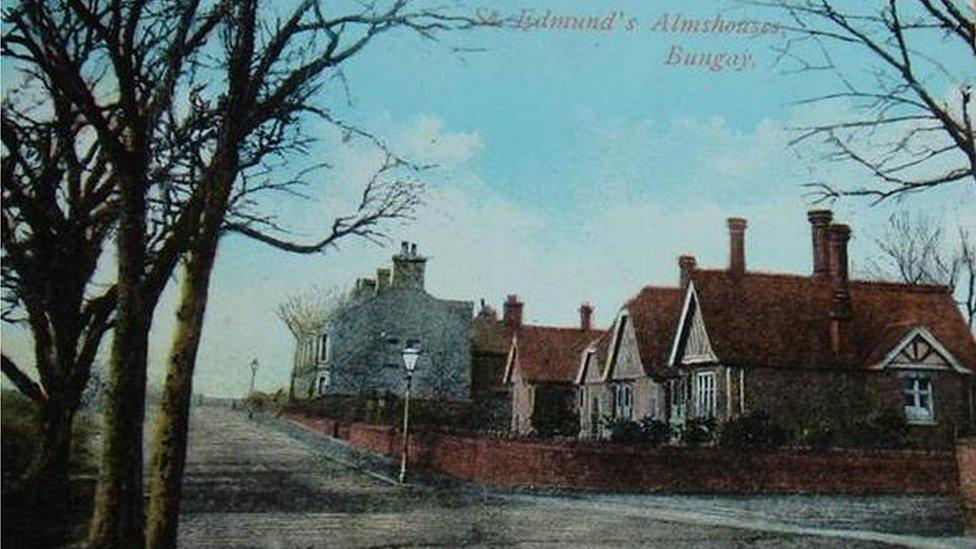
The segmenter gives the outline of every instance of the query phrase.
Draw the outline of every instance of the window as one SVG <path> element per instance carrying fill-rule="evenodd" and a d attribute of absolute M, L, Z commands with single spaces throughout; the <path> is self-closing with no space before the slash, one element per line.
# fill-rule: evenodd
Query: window
<path fill-rule="evenodd" d="M 329 372 L 327 371 L 321 373 L 318 380 L 318 384 L 317 393 L 321 395 L 325 393 L 325 391 L 329 384 L 330 379 Z"/>
<path fill-rule="evenodd" d="M 601 427 L 600 406 L 598 396 L 593 396 L 591 401 L 590 416 L 590 432 L 593 437 L 599 437 Z"/>
<path fill-rule="evenodd" d="M 928 423 L 934 421 L 933 406 L 933 393 L 931 379 L 923 374 L 910 374 L 905 377 L 903 383 L 904 407 L 906 420 L 911 423 Z"/>
<path fill-rule="evenodd" d="M 628 384 L 622 384 L 615 387 L 615 401 L 616 417 L 620 418 L 629 419 L 633 418 L 633 387 Z"/>
<path fill-rule="evenodd" d="M 683 402 L 682 398 L 683 394 L 683 385 L 680 379 L 673 379 L 668 381 L 669 387 L 670 402 L 672 406 L 681 406 Z"/>
<path fill-rule="evenodd" d="M 322 334 L 320 341 L 320 354 L 319 359 L 322 361 L 326 361 L 328 357 L 328 343 L 329 343 L 327 334 Z"/>
<path fill-rule="evenodd" d="M 716 409 L 716 395 L 715 372 L 701 372 L 696 374 L 696 409 L 698 417 L 714 417 Z"/>

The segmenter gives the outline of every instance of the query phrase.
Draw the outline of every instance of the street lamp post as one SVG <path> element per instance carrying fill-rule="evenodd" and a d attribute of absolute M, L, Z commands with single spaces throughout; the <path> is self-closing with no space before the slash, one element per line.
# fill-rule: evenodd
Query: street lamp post
<path fill-rule="evenodd" d="M 409 437 L 409 410 L 412 379 L 412 375 L 416 367 L 421 351 L 417 348 L 409 346 L 403 350 L 402 355 L 404 361 L 406 382 L 404 408 L 401 463 L 399 477 L 399 483 L 404 484 L 406 476 L 409 447 L 408 445 Z"/>
<path fill-rule="evenodd" d="M 250 388 L 249 395 L 254 393 L 255 379 L 259 363 L 256 357 L 252 359 L 250 364 L 251 372 Z"/>
<path fill-rule="evenodd" d="M 245 401 L 247 406 L 249 419 L 253 419 L 254 407 L 252 399 L 254 391 L 256 372 L 258 368 L 258 361 L 255 356 L 250 363 L 251 375 L 249 392 Z"/>

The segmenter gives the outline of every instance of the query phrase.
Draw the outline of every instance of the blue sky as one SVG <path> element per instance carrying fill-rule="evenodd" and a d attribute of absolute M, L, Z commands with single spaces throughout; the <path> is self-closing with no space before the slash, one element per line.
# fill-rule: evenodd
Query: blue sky
<path fill-rule="evenodd" d="M 389 247 L 351 240 L 322 256 L 292 256 L 231 235 L 221 245 L 195 384 L 197 392 L 236 395 L 246 389 L 250 358 L 259 358 L 258 387 L 268 389 L 287 385 L 291 351 L 290 336 L 272 311 L 289 294 L 310 288 L 344 286 L 386 264 L 400 240 L 414 240 L 429 257 L 428 288 L 438 296 L 476 301 L 484 297 L 497 307 L 508 292 L 523 295 L 529 322 L 574 324 L 581 300 L 595 303 L 598 323 L 605 326 L 620 303 L 646 283 L 673 284 L 677 279 L 677 255 L 691 251 L 705 267 L 725 265 L 727 254 L 726 216 L 748 217 L 747 254 L 750 268 L 807 273 L 811 261 L 806 211 L 811 205 L 801 185 L 815 175 L 835 181 L 854 180 L 862 175 L 845 166 L 824 166 L 785 147 L 791 124 L 842 114 L 849 105 L 799 107 L 794 102 L 835 84 L 821 75 L 785 75 L 773 65 L 775 36 L 690 36 L 649 31 L 660 16 L 754 18 L 732 2 L 523 0 L 519 2 L 466 3 L 465 11 L 496 10 L 504 17 L 530 8 L 535 16 L 545 12 L 604 16 L 618 12 L 614 31 L 492 29 L 445 37 L 439 45 L 402 32 L 381 36 L 343 69 L 351 92 L 348 98 L 334 82 L 321 99 L 348 120 L 381 136 L 405 156 L 439 165 L 425 176 L 430 194 L 415 223 L 388 227 Z M 376 153 L 356 144 L 342 145 L 329 126 L 316 121 L 308 129 L 324 138 L 312 159 L 333 161 L 335 168 L 307 190 L 312 201 L 274 199 L 267 204 L 301 235 L 315 235 L 343 205 L 376 160 Z M 849 200 L 833 205 L 839 219 L 853 225 L 852 260 L 856 272 L 870 254 L 887 216 L 902 209 L 931 212 L 948 224 L 976 225 L 972 190 L 951 188 L 872 208 L 865 201 Z M 739 71 L 667 66 L 664 61 L 675 45 L 689 51 L 753 56 L 755 66 Z M 155 319 L 151 355 L 153 378 L 160 379 L 172 319 L 174 292 L 170 288 Z M 24 357 L 28 339 L 21 329 L 4 326 L 4 350 Z M 973 82 L 972 60 L 961 54 L 944 60 L 951 67 L 963 67 L 958 79 Z M 841 61 L 856 66 L 865 58 L 845 51 Z M 636 17 L 642 27 L 628 33 L 621 22 Z M 454 53 L 453 46 L 484 48 L 479 52 Z"/>

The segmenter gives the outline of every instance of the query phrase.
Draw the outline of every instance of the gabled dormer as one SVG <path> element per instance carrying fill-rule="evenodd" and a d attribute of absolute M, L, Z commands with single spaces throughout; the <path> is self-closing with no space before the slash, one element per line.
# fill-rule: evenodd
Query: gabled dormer
<path fill-rule="evenodd" d="M 891 347 L 880 361 L 869 367 L 878 370 L 887 368 L 898 369 L 925 370 L 954 370 L 961 373 L 973 373 L 961 364 L 934 335 L 931 331 L 924 326 L 915 326 L 910 329 Z"/>
<path fill-rule="evenodd" d="M 669 365 L 673 367 L 682 364 L 701 364 L 718 362 L 718 359 L 712 347 L 701 311 L 699 298 L 693 282 L 689 282 L 685 300 L 669 360 Z"/>

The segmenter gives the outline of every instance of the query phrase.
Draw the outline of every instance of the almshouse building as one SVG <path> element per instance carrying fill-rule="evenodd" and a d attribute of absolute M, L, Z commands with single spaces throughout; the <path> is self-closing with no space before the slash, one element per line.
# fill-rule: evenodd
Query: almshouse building
<path fill-rule="evenodd" d="M 900 413 L 910 426 L 912 438 L 921 441 L 944 442 L 958 432 L 972 427 L 974 420 L 974 370 L 976 366 L 976 343 L 948 287 L 849 279 L 847 246 L 851 231 L 847 225 L 833 224 L 830 210 L 810 211 L 813 248 L 813 271 L 809 276 L 753 272 L 746 269 L 744 218 L 729 218 L 730 262 L 726 269 L 697 269 L 692 261 L 684 276 L 688 281 L 668 363 L 676 395 L 668 412 L 672 422 L 679 423 L 690 417 L 726 418 L 761 409 L 789 424 L 838 428 L 873 414 Z"/>
<path fill-rule="evenodd" d="M 420 398 L 467 400 L 471 398 L 471 356 L 469 335 L 473 310 L 473 302 L 439 299 L 425 290 L 426 258 L 418 254 L 416 245 L 404 242 L 399 253 L 392 257 L 392 269 L 377 269 L 376 279 L 358 279 L 349 300 L 329 317 L 322 331 L 298 342 L 292 379 L 293 398 L 305 399 L 327 394 L 360 395 L 402 394 L 405 388 L 402 352 L 405 347 L 421 348 L 422 353 L 413 376 L 413 391 Z"/>
<path fill-rule="evenodd" d="M 593 307 L 585 303 L 580 308 L 580 325 L 576 327 L 559 327 L 522 324 L 522 304 L 515 295 L 510 295 L 506 302 L 506 315 L 513 327 L 503 381 L 511 388 L 511 431 L 521 434 L 574 434 L 577 429 L 576 389 L 575 384 L 580 354 L 584 348 L 600 335 L 600 331 L 592 328 Z"/>
<path fill-rule="evenodd" d="M 666 367 L 670 340 L 678 321 L 683 293 L 680 288 L 646 286 L 619 310 L 612 326 L 585 350 L 581 358 L 576 380 L 581 437 L 598 439 L 604 435 L 606 422 L 618 419 L 638 421 L 647 419 L 663 421 L 667 419 L 667 399 L 666 386 L 668 374 Z"/>

